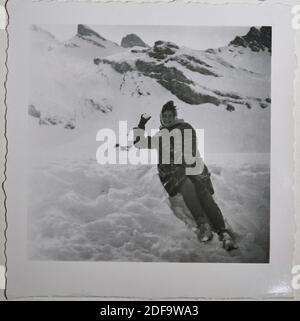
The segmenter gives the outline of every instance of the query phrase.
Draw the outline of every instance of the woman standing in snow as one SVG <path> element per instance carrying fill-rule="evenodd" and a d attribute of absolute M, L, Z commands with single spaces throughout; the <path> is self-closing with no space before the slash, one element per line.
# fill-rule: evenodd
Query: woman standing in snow
<path fill-rule="evenodd" d="M 213 237 L 212 230 L 219 235 L 219 240 L 223 243 L 223 247 L 227 250 L 232 250 L 236 248 L 231 234 L 226 228 L 223 216 L 213 197 L 214 191 L 211 181 L 209 172 L 206 166 L 201 159 L 197 146 L 197 140 L 196 133 L 192 126 L 181 119 L 177 119 L 177 111 L 173 101 L 169 101 L 163 107 L 160 116 L 161 125 L 160 130 L 154 137 L 145 136 L 145 126 L 152 116 L 142 114 L 138 127 L 134 128 L 134 143 L 136 147 L 140 149 L 147 148 L 157 148 L 159 157 L 158 169 L 160 180 L 171 198 L 179 192 L 183 197 L 184 201 L 192 214 L 198 226 L 198 237 L 201 242 L 209 242 Z M 181 146 L 180 151 L 172 136 L 176 131 L 180 131 Z M 188 169 L 195 169 L 198 164 L 198 174 L 189 175 Z M 164 155 L 169 155 L 168 162 L 164 162 Z M 189 160 L 189 155 L 194 161 Z M 192 135 L 187 135 L 188 131 Z"/>

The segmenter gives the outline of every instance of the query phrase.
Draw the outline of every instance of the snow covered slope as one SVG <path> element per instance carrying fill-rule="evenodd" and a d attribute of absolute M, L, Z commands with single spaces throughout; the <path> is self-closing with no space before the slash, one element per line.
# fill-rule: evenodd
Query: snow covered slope
<path fill-rule="evenodd" d="M 227 220 L 239 237 L 239 250 L 228 253 L 222 248 L 216 237 L 208 245 L 200 244 L 192 228 L 195 224 L 180 195 L 170 200 L 160 183 L 155 166 L 112 165 L 108 166 L 98 166 L 93 158 L 66 160 L 49 160 L 35 165 L 34 170 L 30 171 L 29 220 L 30 259 L 39 260 L 67 260 L 159 262 L 190 262 L 263 263 L 268 261 L 269 248 L 269 169 L 267 160 L 263 158 L 257 164 L 257 158 L 241 158 L 236 155 L 231 155 L 231 160 L 224 165 L 224 158 L 211 160 L 210 165 L 216 190 L 217 200 Z"/>

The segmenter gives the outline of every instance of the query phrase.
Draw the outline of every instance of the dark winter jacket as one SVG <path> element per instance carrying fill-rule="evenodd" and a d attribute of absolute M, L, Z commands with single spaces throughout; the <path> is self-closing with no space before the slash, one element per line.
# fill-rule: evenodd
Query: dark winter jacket
<path fill-rule="evenodd" d="M 167 127 L 162 124 L 158 133 L 153 136 L 145 136 L 145 132 L 143 128 L 134 127 L 134 136 L 135 146 L 140 149 L 158 149 L 158 171 L 160 179 L 165 189 L 171 197 L 177 194 L 181 186 L 188 177 L 201 189 L 205 185 L 213 195 L 213 188 L 210 179 L 210 175 L 207 168 L 202 160 L 197 147 L 197 140 L 196 133 L 193 127 L 189 124 L 180 119 L 176 119 L 172 125 Z M 181 147 L 178 149 L 179 138 L 178 140 L 171 138 L 173 133 L 176 133 L 176 130 L 180 130 L 181 135 L 175 137 L 181 137 Z M 163 155 L 168 155 L 168 150 L 170 158 L 167 164 L 164 160 Z"/>

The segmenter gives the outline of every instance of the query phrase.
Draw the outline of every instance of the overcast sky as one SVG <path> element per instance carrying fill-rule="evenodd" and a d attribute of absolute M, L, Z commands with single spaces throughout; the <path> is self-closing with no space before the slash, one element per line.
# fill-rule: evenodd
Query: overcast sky
<path fill-rule="evenodd" d="M 225 46 L 238 35 L 244 35 L 249 31 L 250 27 L 226 27 L 184 26 L 116 26 L 94 25 L 88 26 L 105 38 L 120 44 L 122 38 L 128 34 L 134 33 L 140 37 L 145 42 L 151 46 L 158 40 L 172 41 L 181 46 L 186 46 L 194 49 L 205 50 L 209 48 L 215 48 Z M 67 40 L 76 35 L 77 29 L 77 25 L 44 25 L 43 28 L 51 32 L 58 40 L 63 41 Z"/>

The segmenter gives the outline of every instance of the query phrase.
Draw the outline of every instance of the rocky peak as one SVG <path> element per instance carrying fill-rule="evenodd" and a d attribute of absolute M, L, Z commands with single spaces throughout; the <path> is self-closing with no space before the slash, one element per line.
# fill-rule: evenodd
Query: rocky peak
<path fill-rule="evenodd" d="M 149 46 L 139 37 L 135 34 L 129 34 L 124 37 L 123 38 L 121 42 L 121 46 L 125 48 L 130 48 L 135 47 L 135 46 L 148 48 Z"/>
<path fill-rule="evenodd" d="M 272 46 L 272 28 L 267 26 L 266 26 L 259 29 L 255 27 L 252 27 L 248 33 L 244 36 L 239 36 L 234 39 L 229 45 L 237 47 L 241 47 L 250 48 L 252 51 L 257 52 L 266 50 L 267 49 L 271 54 Z"/>
<path fill-rule="evenodd" d="M 96 32 L 89 27 L 85 25 L 81 24 L 79 24 L 77 28 L 77 35 L 80 37 L 95 37 L 105 41 L 106 39 L 101 36 Z"/>

